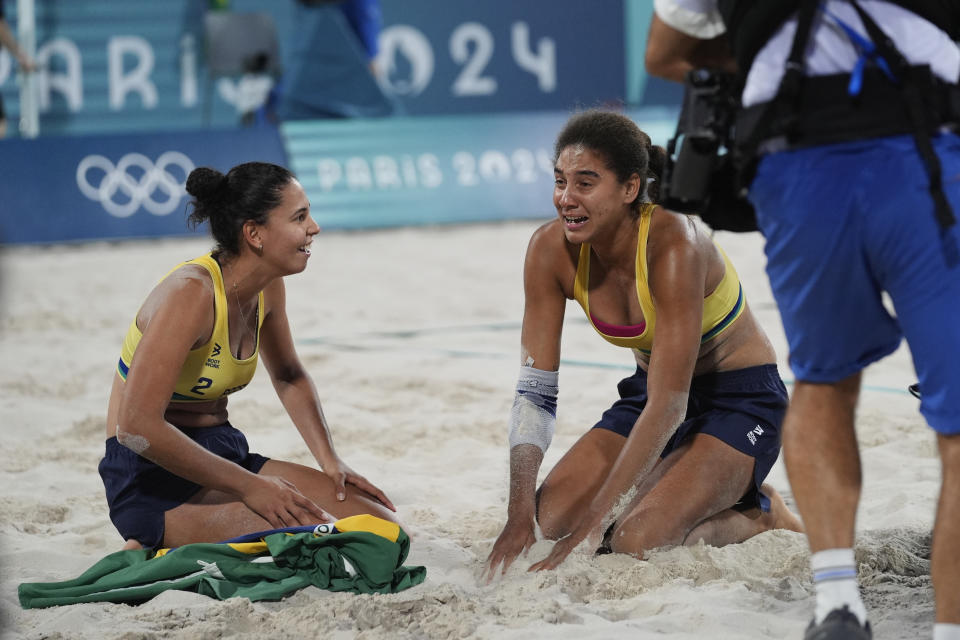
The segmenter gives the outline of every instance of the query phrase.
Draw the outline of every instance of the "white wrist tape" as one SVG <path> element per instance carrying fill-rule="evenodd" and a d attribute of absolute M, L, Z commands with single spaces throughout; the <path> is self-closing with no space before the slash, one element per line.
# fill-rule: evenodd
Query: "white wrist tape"
<path fill-rule="evenodd" d="M 527 366 L 521 366 L 515 398 L 511 411 L 509 437 L 510 448 L 523 444 L 534 444 L 545 453 L 551 443 L 555 427 L 558 390 L 558 371 L 546 371 Z"/>

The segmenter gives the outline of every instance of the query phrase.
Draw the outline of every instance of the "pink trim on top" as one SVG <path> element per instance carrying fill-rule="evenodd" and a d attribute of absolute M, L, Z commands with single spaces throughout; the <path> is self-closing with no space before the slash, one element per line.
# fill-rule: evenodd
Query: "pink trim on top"
<path fill-rule="evenodd" d="M 632 325 L 624 326 L 608 324 L 599 320 L 591 313 L 591 320 L 597 329 L 603 333 L 610 336 L 622 338 L 634 338 L 642 336 L 646 328 L 646 324 Z"/>

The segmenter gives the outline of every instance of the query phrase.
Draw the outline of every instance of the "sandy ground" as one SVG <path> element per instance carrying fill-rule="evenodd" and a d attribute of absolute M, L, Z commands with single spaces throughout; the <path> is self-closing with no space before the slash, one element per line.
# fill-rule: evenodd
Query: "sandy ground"
<path fill-rule="evenodd" d="M 755 639 L 800 638 L 814 606 L 805 537 L 788 531 L 767 532 L 736 546 L 657 549 L 646 560 L 575 552 L 559 570 L 531 574 L 525 568 L 548 553 L 551 542 L 541 541 L 502 578 L 487 586 L 478 580 L 482 564 L 504 521 L 507 492 L 506 424 L 517 374 L 522 303 L 521 270 L 526 243 L 537 223 L 529 222 L 320 235 L 307 271 L 288 279 L 288 311 L 299 351 L 316 382 L 342 458 L 385 490 L 397 505 L 413 544 L 408 563 L 428 567 L 426 583 L 396 595 L 358 596 L 308 588 L 280 602 L 218 601 L 188 593 L 168 592 L 143 605 L 93 604 L 23 611 L 15 592 L 19 582 L 70 579 L 122 544 L 110 522 L 96 466 L 103 453 L 104 413 L 122 336 L 145 293 L 176 262 L 207 252 L 210 242 L 195 238 L 1 250 L 0 255 L 0 430 L 0 626 L 3 638 L 416 638 L 579 639 L 624 638 Z M 866 485 L 859 515 L 857 557 L 877 639 L 929 637 L 933 615 L 928 556 L 939 473 L 933 432 L 926 427 L 905 387 L 914 380 L 909 354 L 903 349 L 868 370 L 858 420 Z M 572 302 L 565 323 L 558 431 L 544 463 L 542 475 L 616 397 L 615 382 L 632 372 L 631 355 L 600 340 Z M 283 411 L 262 368 L 250 386 L 231 400 L 230 420 L 247 434 L 253 451 L 310 465 L 313 461 Z M 757 234 L 719 236 L 739 270 L 749 301 L 781 355 L 781 373 L 789 381 L 784 337 L 763 270 L 762 242 Z M 768 478 L 791 502 L 791 493 L 781 461 Z"/>

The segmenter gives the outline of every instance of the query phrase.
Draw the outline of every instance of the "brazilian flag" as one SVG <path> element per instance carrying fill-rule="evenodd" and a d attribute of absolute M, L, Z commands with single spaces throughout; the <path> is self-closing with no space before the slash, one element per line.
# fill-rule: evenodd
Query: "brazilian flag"
<path fill-rule="evenodd" d="M 332 591 L 348 591 L 356 593 L 395 593 L 419 584 L 426 578 L 426 568 L 419 566 L 406 567 L 402 564 L 409 552 L 409 537 L 397 524 L 369 515 L 359 515 L 312 527 L 298 527 L 259 532 L 221 543 L 195 543 L 171 549 L 119 551 L 106 556 L 77 578 L 62 582 L 21 584 L 17 590 L 22 608 L 38 608 L 87 602 L 140 603 L 170 589 L 191 591 L 215 598 L 246 597 L 253 601 L 279 599 L 309 585 Z"/>

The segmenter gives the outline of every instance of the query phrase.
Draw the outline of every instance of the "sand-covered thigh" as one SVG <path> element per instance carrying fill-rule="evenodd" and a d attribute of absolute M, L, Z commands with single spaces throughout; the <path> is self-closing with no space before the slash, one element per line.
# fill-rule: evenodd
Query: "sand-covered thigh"
<path fill-rule="evenodd" d="M 656 550 L 643 561 L 620 555 L 594 556 L 579 549 L 556 571 L 529 574 L 525 569 L 548 553 L 551 543 L 541 541 L 504 576 L 485 586 L 479 579 L 482 563 L 503 523 L 507 493 L 507 420 L 518 369 L 523 255 L 535 222 L 319 235 L 307 271 L 287 279 L 289 314 L 299 352 L 315 381 L 341 456 L 390 495 L 413 541 L 409 563 L 428 566 L 426 583 L 396 595 L 358 596 L 306 589 L 280 602 L 218 601 L 183 592 L 168 592 L 143 605 L 90 604 L 24 612 L 15 591 L 19 582 L 70 579 L 123 543 L 109 521 L 96 463 L 102 457 L 107 396 L 124 332 L 148 289 L 176 262 L 207 252 L 209 241 L 190 239 L 5 249 L 0 254 L 0 560 L 0 626 L 3 638 L 498 638 L 681 638 L 742 639 L 799 638 L 813 609 L 807 547 L 803 535 L 777 530 L 725 548 L 701 546 Z M 905 388 L 914 381 L 909 355 L 904 348 L 868 370 L 858 418 L 865 484 L 858 524 L 857 559 L 877 638 L 915 638 L 929 635 L 933 615 L 927 556 L 940 470 L 933 433 L 925 426 Z M 598 339 L 572 302 L 565 319 L 557 433 L 544 464 L 544 473 L 616 397 L 616 381 L 632 372 L 631 355 Z M 252 449 L 268 456 L 314 464 L 261 368 L 250 387 L 230 399 L 230 420 L 247 434 Z M 763 269 L 762 241 L 757 234 L 721 234 L 720 241 L 738 267 L 749 301 L 780 353 L 781 373 L 789 380 L 785 342 Z M 791 493 L 781 461 L 768 478 L 792 504 Z"/>

